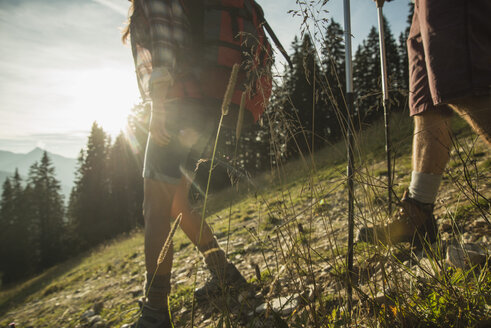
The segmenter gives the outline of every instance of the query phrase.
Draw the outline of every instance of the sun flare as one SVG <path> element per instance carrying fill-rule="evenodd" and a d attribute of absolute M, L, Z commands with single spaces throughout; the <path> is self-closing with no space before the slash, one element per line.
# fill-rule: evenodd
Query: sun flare
<path fill-rule="evenodd" d="M 89 129 L 94 120 L 113 138 L 126 128 L 127 118 L 132 108 L 138 101 L 139 96 L 137 91 L 135 79 L 132 72 L 124 69 L 109 68 L 90 71 L 78 72 L 78 76 L 76 85 L 72 86 L 73 92 L 78 94 L 72 109 L 73 119 L 79 120 L 78 124 Z"/>

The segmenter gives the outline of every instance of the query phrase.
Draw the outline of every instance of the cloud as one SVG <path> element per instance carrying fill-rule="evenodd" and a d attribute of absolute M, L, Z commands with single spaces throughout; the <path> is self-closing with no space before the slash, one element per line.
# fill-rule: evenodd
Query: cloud
<path fill-rule="evenodd" d="M 2 43 L 0 50 L 0 124 L 0 148 L 12 141 L 21 147 L 34 147 L 39 140 L 47 144 L 47 149 L 56 143 L 59 147 L 73 139 L 69 137 L 72 130 L 89 128 L 93 120 L 114 122 L 117 115 L 122 118 L 126 108 L 139 100 L 130 48 L 122 45 L 119 29 L 124 23 L 129 3 L 125 0 L 93 0 L 89 1 L 71 0 L 0 0 L 0 39 Z M 297 0 L 260 0 L 268 20 L 287 50 L 294 36 L 299 34 L 301 18 L 292 18 L 288 10 L 298 8 Z M 365 37 L 368 26 L 376 22 L 376 11 L 372 2 L 368 0 L 352 0 L 352 20 L 355 45 Z M 384 7 L 391 22 L 405 22 L 408 0 L 391 2 Z M 330 0 L 325 7 L 342 25 L 342 1 Z M 39 134 L 47 132 L 59 133 L 52 138 Z M 394 20 L 398 10 L 402 19 Z M 80 138 L 72 142 L 84 145 Z M 14 136 L 27 136 L 21 140 Z"/>
<path fill-rule="evenodd" d="M 120 2 L 116 2 L 109 0 L 93 0 L 93 1 L 98 3 L 111 9 L 125 16 L 127 15 L 128 9 L 127 7 L 122 6 Z"/>
<path fill-rule="evenodd" d="M 89 109 L 80 109 L 79 102 L 87 103 L 87 99 L 94 99 L 94 84 L 98 87 L 97 97 L 111 98 L 113 103 L 120 106 L 120 99 L 131 97 L 137 98 L 137 91 L 130 49 L 121 44 L 119 27 L 123 25 L 122 8 L 118 11 L 94 1 L 54 0 L 47 2 L 20 0 L 0 6 L 0 37 L 2 44 L 0 53 L 0 138 L 20 134 L 51 131 L 62 132 L 84 124 L 88 126 L 98 117 L 80 119 L 80 115 Z M 126 83 L 128 87 L 110 84 L 117 78 L 122 84 Z"/>

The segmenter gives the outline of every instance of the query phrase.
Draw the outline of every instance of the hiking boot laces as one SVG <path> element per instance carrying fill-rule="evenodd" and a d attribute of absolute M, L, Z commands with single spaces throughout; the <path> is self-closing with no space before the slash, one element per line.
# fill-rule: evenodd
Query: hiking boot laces
<path fill-rule="evenodd" d="M 386 225 L 380 225 L 372 227 L 364 227 L 359 231 L 358 240 L 374 244 L 379 242 L 383 244 L 397 244 L 403 242 L 409 242 L 418 248 L 423 246 L 428 243 L 430 244 L 436 241 L 438 232 L 435 219 L 433 215 L 433 204 L 424 204 L 408 197 L 407 191 L 402 199 L 394 220 Z"/>

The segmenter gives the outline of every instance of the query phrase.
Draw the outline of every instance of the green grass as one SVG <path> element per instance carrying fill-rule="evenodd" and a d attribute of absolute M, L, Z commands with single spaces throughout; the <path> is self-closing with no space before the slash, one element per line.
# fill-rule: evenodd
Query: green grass
<path fill-rule="evenodd" d="M 317 151 L 314 162 L 296 160 L 279 167 L 276 171 L 262 174 L 250 182 L 241 182 L 237 187 L 209 196 L 208 221 L 222 242 L 230 236 L 229 257 L 234 259 L 238 256 L 244 259 L 241 270 L 249 270 L 249 280 L 268 298 L 302 293 L 305 286 L 313 289 L 314 298 L 305 300 L 295 312 L 279 319 L 273 315 L 278 325 L 284 320 L 291 327 L 344 327 L 348 321 L 345 294 L 347 245 L 346 236 L 346 166 L 344 141 Z M 491 299 L 491 278 L 487 267 L 463 271 L 444 268 L 436 273 L 415 276 L 416 269 L 406 263 L 413 257 L 403 249 L 392 249 L 360 243 L 355 245 L 354 297 L 356 301 L 352 322 L 372 327 L 452 327 L 478 326 L 488 316 Z M 103 304 L 100 314 L 110 328 L 136 320 L 139 312 L 135 300 L 143 283 L 143 237 L 141 231 L 136 231 L 53 268 L 40 275 L 12 286 L 5 286 L 0 292 L 0 326 L 6 326 L 14 314 L 19 326 L 49 327 L 53 326 L 76 327 L 82 314 L 99 303 Z M 464 169 L 471 169 L 470 184 L 489 194 L 489 182 L 481 186 L 490 166 L 489 152 L 470 132 L 460 120 L 454 119 L 462 154 L 454 152 L 444 186 L 448 188 L 463 185 L 448 204 L 439 205 L 437 212 L 444 219 L 449 218 L 464 225 L 490 210 L 484 199 L 476 196 L 466 183 Z M 357 135 L 356 164 L 355 216 L 356 226 L 386 220 L 386 176 L 383 123 L 377 122 L 369 129 Z M 410 155 L 412 123 L 404 114 L 393 113 L 393 155 L 396 161 L 394 190 L 400 196 L 410 180 Z M 190 269 L 184 273 L 189 281 L 175 285 L 169 301 L 176 325 L 189 327 L 194 276 L 189 277 Z M 180 229 L 174 238 L 175 269 L 199 263 L 199 255 Z M 384 280 L 391 301 L 384 304 L 377 303 L 374 298 L 382 289 L 382 280 L 371 274 L 381 271 L 381 264 L 388 273 Z M 228 322 L 232 328 L 242 326 L 224 310 L 211 324 L 217 326 Z M 247 265 L 252 257 L 258 266 L 260 282 Z M 241 240 L 248 250 L 232 246 L 236 240 Z M 444 261 L 438 255 L 432 262 L 436 267 Z M 208 314 L 198 307 L 198 321 Z M 253 320 L 269 320 L 264 316 Z"/>
<path fill-rule="evenodd" d="M 10 287 L 8 286 L 0 292 L 0 313 L 3 317 L 0 321 L 0 326 L 6 326 L 9 320 L 3 318 L 7 311 L 37 299 L 49 299 L 63 293 L 72 296 L 84 293 L 84 284 L 101 279 L 99 283 L 95 285 L 97 289 L 89 291 L 80 301 L 75 301 L 76 307 L 72 308 L 64 306 L 59 306 L 59 302 L 45 304 L 39 308 L 43 316 L 38 314 L 29 321 L 36 326 L 51 326 L 55 323 L 67 319 L 67 310 L 75 323 L 81 314 L 93 306 L 96 302 L 111 298 L 116 293 L 120 290 L 111 290 L 105 286 L 111 275 L 115 279 L 121 278 L 121 273 L 130 274 L 141 273 L 141 266 L 143 238 L 140 232 L 136 232 L 128 236 L 123 236 L 106 245 L 101 246 L 95 249 L 88 254 L 83 254 L 60 265 L 54 267 L 38 276 Z M 114 304 L 114 306 L 128 308 L 129 301 L 124 304 Z M 104 289 L 104 294 L 99 292 Z"/>

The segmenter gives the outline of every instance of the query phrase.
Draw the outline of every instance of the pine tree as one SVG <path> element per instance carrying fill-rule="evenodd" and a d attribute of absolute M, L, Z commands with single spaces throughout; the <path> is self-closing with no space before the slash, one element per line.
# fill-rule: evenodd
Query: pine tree
<path fill-rule="evenodd" d="M 148 137 L 148 130 L 150 115 L 150 106 L 146 106 L 141 104 L 134 106 L 128 119 L 128 127 L 126 131 L 126 136 L 128 145 L 130 148 L 134 161 L 135 169 L 137 172 L 134 178 L 131 182 L 131 188 L 134 193 L 134 201 L 137 206 L 134 209 L 135 212 L 133 214 L 137 224 L 143 224 L 143 211 L 142 207 L 143 201 L 143 183 L 142 174 L 146 144 Z"/>
<path fill-rule="evenodd" d="M 369 123 L 383 114 L 382 80 L 381 73 L 379 34 L 376 28 L 372 27 L 366 39 L 358 48 L 355 54 L 354 65 L 354 87 L 356 94 L 355 104 L 357 113 L 360 117 L 362 123 Z M 389 92 L 389 97 L 392 103 L 398 106 L 400 84 L 402 79 L 401 76 L 401 63 L 398 48 L 387 21 L 384 16 L 384 35 L 386 55 L 386 64 Z"/>
<path fill-rule="evenodd" d="M 5 238 L 5 232 L 8 228 L 10 226 L 11 220 L 10 218 L 13 216 L 13 209 L 14 201 L 13 203 L 14 194 L 10 179 L 11 178 L 6 178 L 3 184 L 3 188 L 2 195 L 0 203 L 0 235 Z M 1 238 L 0 241 L 5 239 Z M 5 250 L 2 247 L 1 250 Z"/>
<path fill-rule="evenodd" d="M 119 134 L 109 152 L 108 167 L 108 172 L 110 192 L 109 217 L 111 224 L 114 228 L 113 233 L 127 232 L 136 226 L 138 217 L 137 211 L 141 216 L 141 198 L 139 194 L 143 192 L 141 184 L 141 170 L 137 163 L 136 155 L 132 151 L 125 134 Z"/>
<path fill-rule="evenodd" d="M 357 115 L 362 122 L 369 123 L 379 115 L 378 110 L 380 106 L 381 91 L 379 41 L 378 33 L 374 26 L 372 27 L 367 37 L 356 50 L 353 65 L 353 75 L 355 95 L 355 108 Z"/>
<path fill-rule="evenodd" d="M 409 67 L 407 45 L 407 40 L 409 36 L 410 28 L 412 23 L 412 19 L 414 12 L 414 4 L 410 2 L 409 5 L 409 12 L 408 16 L 407 21 L 408 26 L 406 27 L 405 31 L 401 32 L 399 38 L 399 47 L 400 67 L 401 72 L 400 74 L 401 84 L 401 89 L 403 89 L 407 92 L 404 95 L 406 99 L 409 86 Z"/>
<path fill-rule="evenodd" d="M 400 89 L 405 90 L 405 95 L 407 98 L 407 93 L 409 82 L 409 70 L 408 55 L 406 41 L 408 36 L 407 32 L 401 32 L 399 36 L 399 44 L 398 49 L 400 61 L 400 81 L 399 83 Z"/>
<path fill-rule="evenodd" d="M 150 105 L 138 104 L 133 107 L 129 116 L 128 117 L 128 127 L 126 131 L 128 140 L 133 152 L 136 156 L 138 164 L 142 166 L 143 162 L 145 149 L 148 136 L 148 129 L 150 117 Z"/>
<path fill-rule="evenodd" d="M 11 234 L 11 227 L 13 224 L 13 207 L 14 203 L 12 186 L 9 178 L 6 178 L 3 184 L 2 197 L 0 203 L 0 279 L 3 281 L 7 281 L 11 280 L 9 272 L 10 262 L 10 249 L 11 245 L 14 241 Z"/>
<path fill-rule="evenodd" d="M 56 179 L 54 167 L 46 151 L 42 155 L 41 161 L 32 165 L 29 172 L 28 183 L 29 189 L 25 191 L 29 197 L 30 213 L 35 221 L 36 225 L 36 229 L 31 229 L 30 234 L 35 236 L 40 253 L 39 260 L 41 268 L 46 268 L 62 260 L 63 258 L 63 245 L 62 240 L 64 232 L 64 205 L 60 182 Z"/>
<path fill-rule="evenodd" d="M 281 100 L 280 106 L 289 121 L 287 129 L 290 138 L 288 144 L 289 152 L 294 153 L 302 152 L 307 155 L 325 142 L 324 127 L 328 115 L 328 111 L 326 107 L 322 102 L 320 80 L 321 82 L 321 71 L 313 44 L 309 36 L 305 35 L 301 43 L 295 38 L 292 45 L 293 49 L 292 61 L 293 63 L 293 70 L 287 73 Z"/>
<path fill-rule="evenodd" d="M 385 47 L 386 53 L 387 71 L 388 77 L 389 89 L 394 95 L 400 86 L 399 84 L 401 80 L 400 71 L 401 73 L 401 65 L 399 53 L 399 48 L 397 43 L 393 35 L 389 24 L 387 19 L 383 16 L 384 30 Z"/>
<path fill-rule="evenodd" d="M 340 25 L 332 19 L 326 30 L 325 43 L 322 52 L 323 57 L 322 66 L 325 77 L 322 86 L 322 92 L 325 103 L 328 109 L 324 124 L 324 135 L 332 141 L 336 140 L 341 137 L 341 127 L 343 115 L 346 111 L 344 99 L 344 92 L 346 83 L 345 66 L 344 33 Z"/>
<path fill-rule="evenodd" d="M 85 249 L 101 242 L 112 236 L 114 227 L 111 226 L 111 222 L 108 218 L 108 210 L 110 202 L 109 183 L 107 164 L 109 148 L 109 138 L 100 126 L 94 123 L 89 136 L 86 149 L 79 158 L 79 167 L 76 176 L 75 186 L 70 197 L 69 211 L 71 228 L 78 240 L 79 247 Z"/>
<path fill-rule="evenodd" d="M 286 83 L 274 85 L 272 94 L 269 105 L 266 109 L 262 118 L 263 124 L 260 128 L 257 134 L 257 138 L 264 144 L 264 153 L 262 161 L 262 167 L 269 167 L 273 168 L 286 160 L 288 155 L 288 144 L 293 144 L 292 137 L 296 119 L 294 120 L 290 111 L 290 105 L 288 84 Z M 286 76 L 285 80 L 288 81 L 288 76 L 292 76 L 289 68 L 285 68 Z"/>
<path fill-rule="evenodd" d="M 0 255 L 0 272 L 2 272 L 2 280 L 5 282 L 11 282 L 27 276 L 35 271 L 35 267 L 37 262 L 36 252 L 33 252 L 34 243 L 30 230 L 32 223 L 28 214 L 28 206 L 22 184 L 22 180 L 16 169 L 14 176 L 10 179 L 7 179 L 3 185 L 3 189 L 0 213 L 0 236 L 1 240 Z"/>

